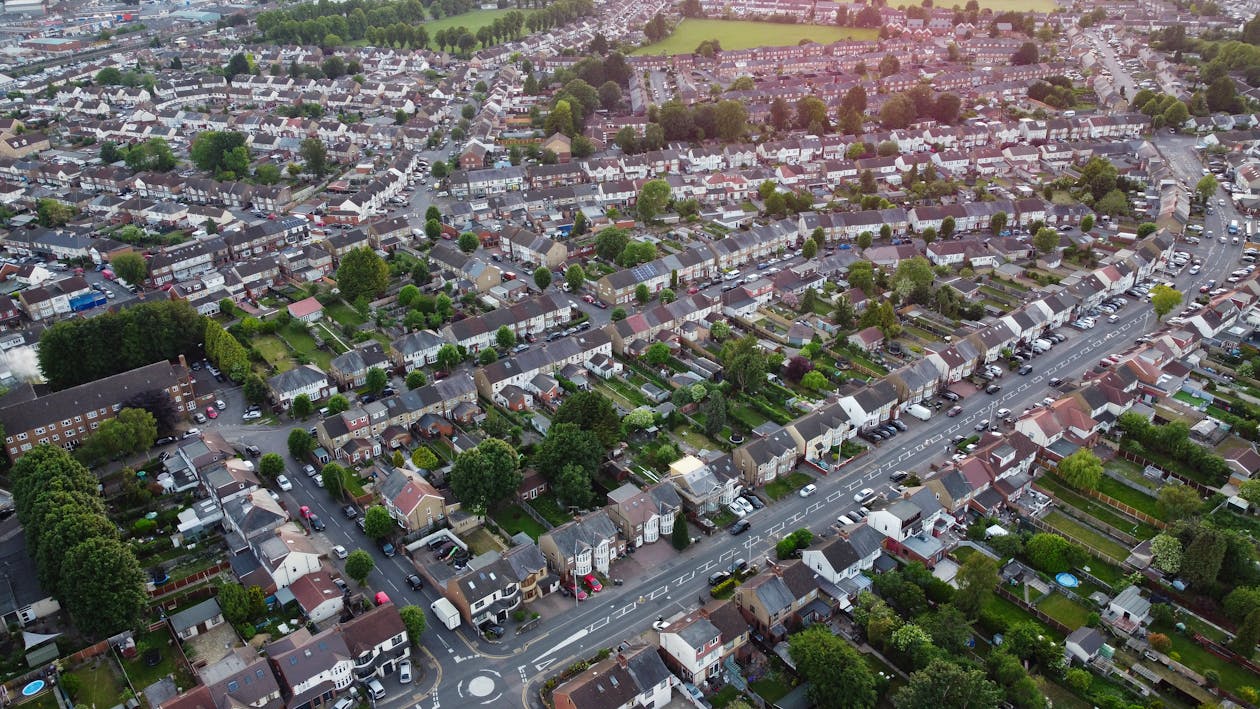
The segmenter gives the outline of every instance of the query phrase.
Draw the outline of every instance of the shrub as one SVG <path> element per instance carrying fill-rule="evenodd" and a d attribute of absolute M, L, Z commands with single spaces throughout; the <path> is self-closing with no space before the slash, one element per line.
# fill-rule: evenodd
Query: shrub
<path fill-rule="evenodd" d="M 157 526 L 156 520 L 142 518 L 135 521 L 132 526 L 133 533 L 137 536 L 143 537 L 151 534 L 156 530 Z"/>
<path fill-rule="evenodd" d="M 1148 641 L 1153 649 L 1161 653 L 1166 654 L 1172 645 L 1170 638 L 1166 635 L 1161 633 L 1150 633 L 1148 636 Z"/>
<path fill-rule="evenodd" d="M 738 582 L 734 577 L 725 580 L 712 587 L 710 593 L 715 598 L 721 598 L 733 592 Z"/>

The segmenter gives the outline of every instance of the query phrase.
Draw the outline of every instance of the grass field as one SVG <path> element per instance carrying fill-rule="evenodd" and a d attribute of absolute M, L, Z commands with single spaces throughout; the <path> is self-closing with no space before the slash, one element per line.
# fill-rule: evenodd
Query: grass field
<path fill-rule="evenodd" d="M 798 490 L 811 482 L 813 478 L 806 474 L 798 472 L 793 472 L 787 476 L 777 478 L 766 485 L 765 490 L 766 494 L 774 500 L 780 499 Z"/>
<path fill-rule="evenodd" d="M 290 356 L 289 350 L 280 339 L 272 335 L 255 337 L 252 343 L 253 348 L 258 351 L 267 362 L 281 372 L 294 368 L 294 364 Z"/>
<path fill-rule="evenodd" d="M 547 530 L 530 516 L 516 503 L 495 512 L 492 516 L 493 520 L 509 535 L 514 535 L 520 532 L 524 532 L 536 540 Z"/>
<path fill-rule="evenodd" d="M 1099 552 L 1117 561 L 1123 561 L 1128 555 L 1129 550 L 1123 545 L 1111 538 L 1077 521 L 1058 510 L 1054 510 L 1046 514 L 1043 520 L 1047 524 L 1065 534 L 1093 547 Z"/>
<path fill-rule="evenodd" d="M 1041 601 L 1037 606 L 1040 611 L 1062 623 L 1073 630 L 1085 624 L 1090 614 L 1090 610 L 1082 606 L 1060 593 L 1052 593 Z"/>
<path fill-rule="evenodd" d="M 877 30 L 826 26 L 701 19 L 685 19 L 676 29 L 672 35 L 661 41 L 636 50 L 633 54 L 685 54 L 694 52 L 698 45 L 705 40 L 718 39 L 724 50 L 745 49 L 762 46 L 796 46 L 803 38 L 824 44 L 844 40 L 875 40 L 878 34 Z"/>
<path fill-rule="evenodd" d="M 997 13 L 1009 11 L 1047 13 L 1053 11 L 1058 5 L 1052 0 L 978 0 L 979 9 L 989 9 Z"/>
<path fill-rule="evenodd" d="M 102 658 L 94 665 L 89 663 L 77 668 L 70 673 L 78 678 L 80 682 L 79 692 L 75 698 L 76 704 L 92 707 L 105 707 L 112 706 L 119 702 L 122 690 L 118 680 L 111 668 L 107 658 Z"/>
<path fill-rule="evenodd" d="M 492 24 L 495 19 L 507 14 L 510 10 L 476 10 L 466 13 L 429 21 L 422 23 L 431 39 L 439 31 L 460 26 L 464 27 L 474 34 L 482 27 Z M 366 39 L 349 43 L 353 46 L 366 46 Z M 436 43 L 430 39 L 430 47 L 436 47 Z"/>

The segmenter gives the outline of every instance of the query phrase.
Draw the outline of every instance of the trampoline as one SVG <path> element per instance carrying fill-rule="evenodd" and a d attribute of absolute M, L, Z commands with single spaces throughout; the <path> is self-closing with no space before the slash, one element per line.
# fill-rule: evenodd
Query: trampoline
<path fill-rule="evenodd" d="M 1080 585 L 1079 580 L 1072 574 L 1065 572 L 1061 572 L 1055 576 L 1056 583 L 1065 588 L 1075 588 Z"/>

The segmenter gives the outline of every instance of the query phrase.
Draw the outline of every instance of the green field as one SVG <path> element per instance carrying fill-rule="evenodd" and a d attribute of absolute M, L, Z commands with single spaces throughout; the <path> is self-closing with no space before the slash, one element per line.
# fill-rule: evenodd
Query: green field
<path fill-rule="evenodd" d="M 681 22 L 672 35 L 661 41 L 638 49 L 633 54 L 685 54 L 694 52 L 698 45 L 705 40 L 718 39 L 724 50 L 734 50 L 765 46 L 786 46 L 797 45 L 803 38 L 824 44 L 844 40 L 876 40 L 879 31 L 872 29 L 848 28 L 825 26 L 700 19 L 686 19 Z"/>
<path fill-rule="evenodd" d="M 1033 12 L 1048 13 L 1054 10 L 1058 5 L 1052 0 L 978 0 L 978 4 L 981 9 L 989 9 L 997 13 L 1009 11 L 1022 12 Z"/>

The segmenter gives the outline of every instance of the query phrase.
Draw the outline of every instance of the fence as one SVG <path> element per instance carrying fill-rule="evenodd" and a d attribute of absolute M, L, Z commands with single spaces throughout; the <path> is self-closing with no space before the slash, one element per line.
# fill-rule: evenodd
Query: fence
<path fill-rule="evenodd" d="M 1093 556 L 1109 563 L 1116 563 L 1124 566 L 1124 559 L 1118 559 L 1100 550 L 1086 542 L 1035 517 L 1029 517 L 1028 520 L 1031 525 L 1041 531 L 1057 535 L 1083 548 Z"/>
<path fill-rule="evenodd" d="M 1054 492 L 1034 483 L 1033 488 L 1059 502 L 1060 508 L 1065 514 L 1120 540 L 1132 547 L 1138 544 L 1139 540 L 1131 535 L 1122 531 L 1111 525 L 1083 511 L 1076 508 L 1069 503 L 1062 501 Z"/>
<path fill-rule="evenodd" d="M 1193 480 L 1173 471 L 1171 471 L 1144 457 L 1130 452 L 1121 448 L 1117 451 L 1117 455 L 1128 461 L 1138 464 L 1144 467 L 1151 466 L 1158 468 L 1168 476 L 1173 478 L 1188 486 L 1192 487 L 1205 496 L 1209 496 L 1215 493 L 1216 490 L 1200 482 Z"/>
<path fill-rule="evenodd" d="M 73 665 L 92 658 L 105 654 L 109 649 L 109 640 L 102 640 L 95 644 L 86 648 L 80 650 L 67 657 L 68 663 Z"/>
<path fill-rule="evenodd" d="M 1031 614 L 1039 620 L 1049 626 L 1065 634 L 1071 634 L 1075 629 L 1069 628 L 1064 624 L 1041 611 L 1034 606 L 1025 603 L 1023 599 L 1018 597 L 1003 586 L 999 585 L 996 589 L 998 595 L 1014 603 L 1018 606 Z"/>
<path fill-rule="evenodd" d="M 1089 489 L 1081 492 L 1117 510 L 1134 519 L 1162 529 L 1167 528 L 1167 523 L 1146 513 L 1136 509 L 1096 490 Z M 1134 539 L 1130 544 L 1136 544 L 1138 540 Z"/>
<path fill-rule="evenodd" d="M 179 580 L 166 584 L 149 592 L 150 598 L 156 598 L 173 592 L 190 585 L 209 579 L 230 568 L 229 562 L 221 562 L 210 568 Z"/>

